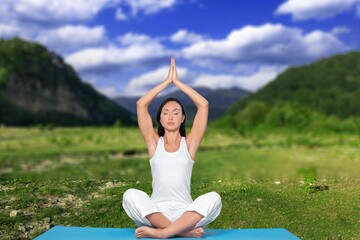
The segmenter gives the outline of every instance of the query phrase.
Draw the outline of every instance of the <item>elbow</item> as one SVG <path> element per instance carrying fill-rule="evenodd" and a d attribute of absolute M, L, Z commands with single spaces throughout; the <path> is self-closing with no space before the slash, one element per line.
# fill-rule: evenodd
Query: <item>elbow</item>
<path fill-rule="evenodd" d="M 137 108 L 145 107 L 147 105 L 143 102 L 145 101 L 142 101 L 141 97 L 136 103 Z"/>
<path fill-rule="evenodd" d="M 205 98 L 199 105 L 198 107 L 204 108 L 208 109 L 209 107 L 209 103 Z"/>

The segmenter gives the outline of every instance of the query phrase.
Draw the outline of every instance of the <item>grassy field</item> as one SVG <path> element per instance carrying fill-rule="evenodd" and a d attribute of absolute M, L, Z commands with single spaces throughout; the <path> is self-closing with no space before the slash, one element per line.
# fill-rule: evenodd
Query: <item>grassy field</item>
<path fill-rule="evenodd" d="M 209 128 L 202 145 L 197 155 L 193 173 L 192 194 L 194 198 L 206 192 L 215 190 L 222 196 L 223 208 L 221 215 L 208 228 L 268 228 L 279 227 L 287 229 L 302 239 L 360 239 L 360 137 L 356 135 L 344 135 L 336 134 L 316 135 L 309 133 L 294 134 L 283 132 L 261 133 L 243 136 L 234 131 Z M 151 176 L 145 145 L 137 129 L 125 129 L 112 127 L 86 128 L 9 128 L 1 127 L 0 132 L 0 239 L 31 239 L 55 225 L 111 227 L 136 227 L 125 214 L 121 206 L 122 195 L 125 190 L 132 187 L 151 193 Z"/>

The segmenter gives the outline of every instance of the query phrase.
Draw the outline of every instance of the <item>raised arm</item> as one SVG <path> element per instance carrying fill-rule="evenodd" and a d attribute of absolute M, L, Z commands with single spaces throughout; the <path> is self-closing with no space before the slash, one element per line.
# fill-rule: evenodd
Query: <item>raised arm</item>
<path fill-rule="evenodd" d="M 153 88 L 139 99 L 137 102 L 137 115 L 139 128 L 147 146 L 150 158 L 152 157 L 155 152 L 157 142 L 159 137 L 157 133 L 154 129 L 152 119 L 149 113 L 148 108 L 150 104 L 160 92 L 166 88 L 172 81 L 174 73 L 175 64 L 173 58 L 172 58 L 169 72 L 167 78 L 162 82 Z"/>
<path fill-rule="evenodd" d="M 190 156 L 194 159 L 198 148 L 204 136 L 207 125 L 208 119 L 208 101 L 202 96 L 193 89 L 184 83 L 180 81 L 177 74 L 175 62 L 174 63 L 175 70 L 174 74 L 173 83 L 192 100 L 197 107 L 197 112 L 195 116 L 191 130 L 186 139 L 188 149 Z"/>

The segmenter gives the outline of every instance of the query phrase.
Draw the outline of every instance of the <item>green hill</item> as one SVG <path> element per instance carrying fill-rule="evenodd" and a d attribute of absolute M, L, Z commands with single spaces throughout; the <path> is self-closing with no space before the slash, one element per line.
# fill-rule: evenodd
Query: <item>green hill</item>
<path fill-rule="evenodd" d="M 65 125 L 93 125 L 112 124 L 117 121 L 121 121 L 122 124 L 127 125 L 133 124 L 133 114 L 116 104 L 111 100 L 95 91 L 89 84 L 83 83 L 73 68 L 64 62 L 62 58 L 39 44 L 15 38 L 10 40 L 0 40 L 0 124 L 11 125 L 27 125 L 42 124 Z"/>
<path fill-rule="evenodd" d="M 350 52 L 342 55 L 338 55 L 304 66 L 289 68 L 264 87 L 257 92 L 235 103 L 228 111 L 225 119 L 238 128 L 256 127 L 260 125 L 266 125 L 270 127 L 282 127 L 287 126 L 299 128 L 319 127 L 328 124 L 334 127 L 335 125 L 345 121 L 347 125 L 351 124 L 360 127 L 360 84 L 360 52 Z"/>

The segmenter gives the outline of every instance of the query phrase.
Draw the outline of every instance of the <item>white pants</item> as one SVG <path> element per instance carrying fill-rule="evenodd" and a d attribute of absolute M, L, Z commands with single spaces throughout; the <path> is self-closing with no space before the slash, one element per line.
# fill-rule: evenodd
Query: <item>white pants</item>
<path fill-rule="evenodd" d="M 198 213 L 204 217 L 196 224 L 195 228 L 200 227 L 204 228 L 210 223 L 215 220 L 220 213 L 222 207 L 221 198 L 218 193 L 214 192 L 210 192 L 202 195 L 195 199 L 191 204 L 187 205 L 182 204 L 175 202 L 160 203 L 156 204 L 145 192 L 135 189 L 128 189 L 123 196 L 123 207 L 128 216 L 133 220 L 138 227 L 143 226 L 147 226 L 152 227 L 151 223 L 150 223 L 146 217 L 147 215 L 158 212 L 162 214 L 169 219 L 169 221 L 173 222 L 179 218 L 186 211 L 194 211 Z"/>

